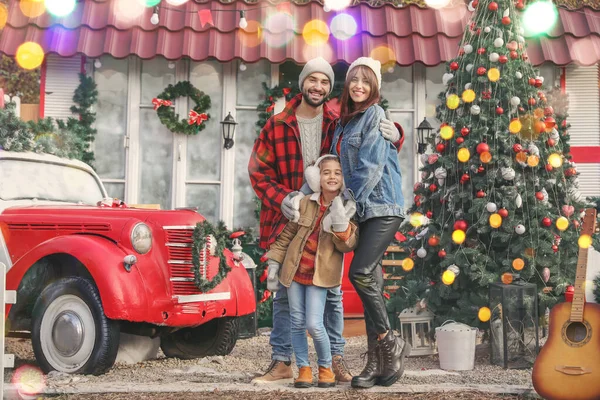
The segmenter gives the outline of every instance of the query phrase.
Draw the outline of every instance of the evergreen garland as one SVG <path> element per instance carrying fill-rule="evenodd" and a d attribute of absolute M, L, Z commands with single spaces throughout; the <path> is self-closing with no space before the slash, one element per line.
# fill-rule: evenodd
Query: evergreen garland
<path fill-rule="evenodd" d="M 189 97 L 195 104 L 190 113 L 205 114 L 206 119 L 210 119 L 210 114 L 205 113 L 211 106 L 211 98 L 195 87 L 188 81 L 181 81 L 174 85 L 169 84 L 165 90 L 156 97 L 153 101 L 160 100 L 168 101 L 169 105 L 165 104 L 157 103 L 155 108 L 158 116 L 162 124 L 166 126 L 171 132 L 189 135 L 195 135 L 205 128 L 205 124 L 202 121 L 198 124 L 191 122 L 189 118 L 179 120 L 180 116 L 176 114 L 169 103 L 177 98 L 185 96 Z"/>
<path fill-rule="evenodd" d="M 193 232 L 192 239 L 192 270 L 194 274 L 194 282 L 196 286 L 201 292 L 205 293 L 213 289 L 218 286 L 231 270 L 223 254 L 228 239 L 230 234 L 225 227 L 224 223 L 221 220 L 216 228 L 206 220 L 197 224 Z M 216 246 L 215 253 L 219 258 L 219 267 L 218 272 L 211 281 L 203 277 L 200 271 L 200 253 L 204 248 L 206 244 L 206 237 L 211 234 L 216 240 Z M 210 261 L 206 260 L 207 269 Z"/>

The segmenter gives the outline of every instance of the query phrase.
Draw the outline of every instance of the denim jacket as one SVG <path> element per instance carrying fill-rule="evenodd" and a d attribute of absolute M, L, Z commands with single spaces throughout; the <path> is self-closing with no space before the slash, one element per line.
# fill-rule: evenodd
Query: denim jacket
<path fill-rule="evenodd" d="M 332 152 L 340 157 L 343 172 L 346 185 L 352 192 L 356 201 L 357 211 L 356 218 L 359 222 L 363 222 L 371 218 L 387 216 L 404 216 L 404 201 L 402 191 L 402 182 L 397 150 L 393 144 L 383 138 L 379 129 L 380 120 L 385 117 L 383 109 L 377 105 L 373 105 L 360 114 L 356 116 L 344 126 L 338 120 L 332 145 Z M 337 154 L 337 145 L 341 137 L 341 154 Z"/>

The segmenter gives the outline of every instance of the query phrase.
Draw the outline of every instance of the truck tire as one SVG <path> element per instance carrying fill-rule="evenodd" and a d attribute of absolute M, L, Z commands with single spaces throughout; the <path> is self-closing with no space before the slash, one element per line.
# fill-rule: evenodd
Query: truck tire
<path fill-rule="evenodd" d="M 234 348 L 239 335 L 239 325 L 238 318 L 232 317 L 223 317 L 214 319 L 202 325 L 192 328 L 184 328 L 161 338 L 161 348 L 167 357 L 173 357 L 183 359 L 194 359 L 208 356 L 223 355 L 228 355 Z"/>
<path fill-rule="evenodd" d="M 119 346 L 120 329 L 118 321 L 110 320 L 105 316 L 99 294 L 94 284 L 88 280 L 80 277 L 66 277 L 51 283 L 44 289 L 35 304 L 32 316 L 32 345 L 38 364 L 45 373 L 55 370 L 66 373 L 99 375 L 110 369 L 114 364 Z"/>

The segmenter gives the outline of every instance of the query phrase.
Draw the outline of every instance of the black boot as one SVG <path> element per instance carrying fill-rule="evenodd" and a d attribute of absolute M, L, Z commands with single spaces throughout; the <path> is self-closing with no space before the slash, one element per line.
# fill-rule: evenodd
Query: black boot
<path fill-rule="evenodd" d="M 380 374 L 377 384 L 383 386 L 389 386 L 395 383 L 402 375 L 404 371 L 404 357 L 409 355 L 412 347 L 402 339 L 395 337 L 392 330 L 390 330 L 385 337 L 378 342 L 378 345 L 381 359 Z"/>
<path fill-rule="evenodd" d="M 375 385 L 380 375 L 380 362 L 379 347 L 376 342 L 369 342 L 367 352 L 363 354 L 363 359 L 366 354 L 367 360 L 364 370 L 359 375 L 352 378 L 351 385 L 354 388 L 369 388 Z"/>

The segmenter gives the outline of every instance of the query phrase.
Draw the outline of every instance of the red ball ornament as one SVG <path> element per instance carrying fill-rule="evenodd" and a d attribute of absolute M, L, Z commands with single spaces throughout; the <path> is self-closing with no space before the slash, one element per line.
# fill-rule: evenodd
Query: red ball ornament
<path fill-rule="evenodd" d="M 507 218 L 509 214 L 508 210 L 505 208 L 503 208 L 499 210 L 498 213 L 502 218 Z"/>
<path fill-rule="evenodd" d="M 495 111 L 497 115 L 502 115 L 504 112 L 503 108 L 499 106 L 497 106 Z"/>
<path fill-rule="evenodd" d="M 516 60 L 519 56 L 517 52 L 518 51 L 513 50 L 509 52 L 509 55 L 512 60 Z"/>
<path fill-rule="evenodd" d="M 556 146 L 554 145 L 556 144 L 554 139 L 550 138 L 547 141 L 547 145 L 550 147 Z"/>
<path fill-rule="evenodd" d="M 458 144 L 462 144 L 464 141 L 465 140 L 464 137 L 457 137 L 456 139 L 456 143 Z"/>
<path fill-rule="evenodd" d="M 530 106 L 534 106 L 536 103 L 536 102 L 535 98 L 531 97 L 528 99 L 528 103 Z"/>
<path fill-rule="evenodd" d="M 459 64 L 455 61 L 453 62 L 451 62 L 449 68 L 450 66 L 450 69 L 454 71 L 458 70 L 459 66 Z"/>
<path fill-rule="evenodd" d="M 501 22 L 505 25 L 509 25 L 511 23 L 511 19 L 507 16 L 506 16 L 502 18 Z"/>
<path fill-rule="evenodd" d="M 556 126 L 556 122 L 554 118 L 552 117 L 546 117 L 544 121 L 545 124 L 547 129 L 551 129 L 555 127 Z"/>
<path fill-rule="evenodd" d="M 486 196 L 485 192 L 483 190 L 479 190 L 476 194 L 477 199 L 478 198 L 482 198 Z"/>
<path fill-rule="evenodd" d="M 517 153 L 521 152 L 523 149 L 521 144 L 517 143 L 513 145 L 513 148 L 512 146 L 514 152 Z"/>
<path fill-rule="evenodd" d="M 549 106 L 548 106 L 544 108 L 544 115 L 546 116 L 550 116 L 554 114 L 554 112 L 553 107 Z"/>
<path fill-rule="evenodd" d="M 542 85 L 543 84 L 541 79 L 535 79 L 534 86 L 537 88 L 541 87 Z"/>
<path fill-rule="evenodd" d="M 461 183 L 464 183 L 470 180 L 470 178 L 469 174 L 466 173 L 462 175 L 460 181 L 461 179 Z"/>
<path fill-rule="evenodd" d="M 477 74 L 481 76 L 485 75 L 486 71 L 486 68 L 484 67 L 479 67 L 477 70 Z"/>
<path fill-rule="evenodd" d="M 463 127 L 460 132 L 462 136 L 466 136 L 470 133 L 470 129 L 467 127 Z"/>
<path fill-rule="evenodd" d="M 548 217 L 544 217 L 542 220 L 542 225 L 545 227 L 550 227 L 552 223 L 552 220 Z"/>
<path fill-rule="evenodd" d="M 498 63 L 504 64 L 508 61 L 508 57 L 505 55 L 501 55 L 498 60 L 500 62 Z"/>
<path fill-rule="evenodd" d="M 453 228 L 455 229 L 453 230 L 459 230 L 466 231 L 468 227 L 468 223 L 464 220 L 457 220 L 454 224 Z"/>
<path fill-rule="evenodd" d="M 519 10 L 523 10 L 525 6 L 524 7 L 524 2 L 521 0 L 519 0 L 515 5 L 515 7 Z"/>
<path fill-rule="evenodd" d="M 558 246 L 556 245 L 552 245 L 552 249 L 555 253 L 558 252 Z"/>
<path fill-rule="evenodd" d="M 545 167 L 546 171 L 550 172 L 551 170 L 552 172 L 553 168 L 551 164 L 546 164 Z"/>
<path fill-rule="evenodd" d="M 428 241 L 429 246 L 435 247 L 439 245 L 439 239 L 438 237 L 434 235 L 429 238 Z"/>
<path fill-rule="evenodd" d="M 431 184 L 429 187 L 430 192 L 435 192 L 437 189 L 437 185 L 435 184 Z"/>
<path fill-rule="evenodd" d="M 480 173 L 486 172 L 485 171 L 485 169 L 481 164 L 478 168 L 477 172 Z"/>
<path fill-rule="evenodd" d="M 445 145 L 442 143 L 440 143 L 436 145 L 436 151 L 439 153 L 443 153 L 445 150 Z"/>
<path fill-rule="evenodd" d="M 478 0 L 473 0 L 472 5 L 473 8 L 476 8 L 478 5 Z"/>
<path fill-rule="evenodd" d="M 433 216 L 433 212 L 431 211 L 427 211 L 426 216 L 427 218 L 431 219 Z"/>
<path fill-rule="evenodd" d="M 521 106 L 519 106 L 518 109 L 520 113 L 524 113 L 525 111 L 525 109 Z"/>
<path fill-rule="evenodd" d="M 486 50 L 485 48 L 481 47 L 477 49 L 477 54 L 481 55 L 485 54 Z"/>
<path fill-rule="evenodd" d="M 537 200 L 541 200 L 540 201 L 544 199 L 544 194 L 541 192 L 536 192 L 535 196 Z"/>
<path fill-rule="evenodd" d="M 445 258 L 447 254 L 445 250 L 444 249 L 440 249 L 438 253 L 438 257 L 443 258 Z"/>
<path fill-rule="evenodd" d="M 477 153 L 480 154 L 484 152 L 489 152 L 490 149 L 488 144 L 484 142 L 479 144 L 478 144 L 476 148 Z"/>
<path fill-rule="evenodd" d="M 497 11 L 498 9 L 498 4 L 495 2 L 491 2 L 490 4 L 489 2 L 488 9 L 491 11 Z"/>
<path fill-rule="evenodd" d="M 536 82 L 535 78 L 529 78 L 528 81 L 529 85 L 534 86 L 535 84 L 535 80 Z"/>

